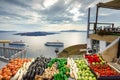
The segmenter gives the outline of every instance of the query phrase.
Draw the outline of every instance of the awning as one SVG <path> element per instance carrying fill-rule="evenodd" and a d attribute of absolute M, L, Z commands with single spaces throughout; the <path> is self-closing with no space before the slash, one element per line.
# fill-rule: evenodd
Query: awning
<path fill-rule="evenodd" d="M 101 3 L 97 4 L 98 7 L 107 8 L 120 10 L 120 0 L 112 0 L 112 1 L 104 3 Z"/>

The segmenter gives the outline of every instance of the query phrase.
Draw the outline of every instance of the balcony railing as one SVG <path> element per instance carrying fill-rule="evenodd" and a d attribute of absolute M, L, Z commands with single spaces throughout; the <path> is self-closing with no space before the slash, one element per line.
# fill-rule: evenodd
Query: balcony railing
<path fill-rule="evenodd" d="M 90 33 L 91 33 L 103 35 L 120 35 L 120 27 L 114 27 L 114 24 L 113 23 L 96 23 L 90 22 L 89 24 L 90 26 L 88 30 L 88 34 L 89 32 L 88 36 Z M 97 26 L 95 25 L 97 24 Z"/>
<path fill-rule="evenodd" d="M 26 57 L 26 49 L 20 49 L 14 48 L 0 47 L 0 60 L 7 61 L 9 61 L 11 59 L 21 57 L 21 58 Z"/>

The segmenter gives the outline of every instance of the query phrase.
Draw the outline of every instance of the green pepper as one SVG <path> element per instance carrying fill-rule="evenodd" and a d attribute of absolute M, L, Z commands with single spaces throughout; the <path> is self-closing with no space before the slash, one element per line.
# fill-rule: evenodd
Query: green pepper
<path fill-rule="evenodd" d="M 57 78 L 55 73 L 54 76 L 54 80 L 58 79 Z"/>
<path fill-rule="evenodd" d="M 59 68 L 59 73 L 54 75 L 54 80 L 68 80 L 68 75 L 69 77 L 68 73 L 69 75 L 70 69 L 65 67 L 65 66 L 67 63 L 67 59 L 63 58 L 59 59 L 55 58 L 51 60 L 48 64 L 48 66 L 52 66 L 52 64 L 56 62 L 57 64 L 58 70 Z M 67 72 L 68 74 L 66 74 Z"/>
<path fill-rule="evenodd" d="M 67 76 L 65 74 L 64 76 L 64 80 L 68 80 Z"/>
<path fill-rule="evenodd" d="M 60 74 L 59 73 L 54 75 L 54 80 L 60 80 L 61 78 L 60 79 Z"/>

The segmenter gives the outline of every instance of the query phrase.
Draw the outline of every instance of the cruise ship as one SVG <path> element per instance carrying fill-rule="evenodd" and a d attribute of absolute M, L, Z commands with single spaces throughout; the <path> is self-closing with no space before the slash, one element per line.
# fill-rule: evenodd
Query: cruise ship
<path fill-rule="evenodd" d="M 64 43 L 60 42 L 46 42 L 45 45 L 48 46 L 52 46 L 63 47 L 64 45 Z"/>
<path fill-rule="evenodd" d="M 25 43 L 22 41 L 15 41 L 10 43 L 9 44 L 9 45 L 16 46 L 25 46 Z"/>

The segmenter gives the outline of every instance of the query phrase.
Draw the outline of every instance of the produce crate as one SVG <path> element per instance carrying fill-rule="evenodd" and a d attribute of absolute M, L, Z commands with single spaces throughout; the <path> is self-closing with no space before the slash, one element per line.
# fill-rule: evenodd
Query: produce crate
<path fill-rule="evenodd" d="M 116 63 L 107 63 L 108 65 L 119 73 L 120 73 L 120 65 Z"/>
<path fill-rule="evenodd" d="M 110 66 L 108 64 L 103 64 L 101 67 L 101 68 L 98 68 L 98 69 L 97 68 L 94 68 L 94 66 L 97 66 L 97 65 L 91 65 L 90 67 L 93 72 L 94 73 L 97 75 L 97 80 L 120 80 L 120 73 L 119 73 L 114 69 Z M 106 73 L 107 73 L 107 69 L 105 68 L 106 72 L 104 72 L 104 74 L 97 72 L 97 70 L 100 70 L 101 73 L 102 69 L 104 69 L 104 67 L 102 67 L 102 66 L 108 66 L 107 68 L 110 68 L 111 71 L 113 71 L 114 70 L 115 71 L 114 76 L 113 73 L 110 74 L 108 74 L 108 77 Z M 92 68 L 91 66 L 93 66 Z M 99 66 L 99 65 L 98 65 Z M 96 70 L 97 69 L 97 70 Z M 96 70 L 96 71 L 95 71 Z"/>
<path fill-rule="evenodd" d="M 97 78 L 97 80 L 120 80 L 120 76 L 99 76 L 101 77 Z"/>

